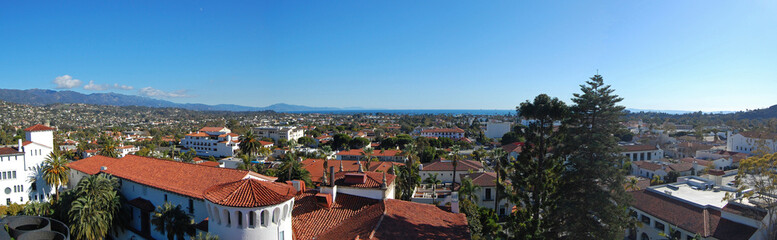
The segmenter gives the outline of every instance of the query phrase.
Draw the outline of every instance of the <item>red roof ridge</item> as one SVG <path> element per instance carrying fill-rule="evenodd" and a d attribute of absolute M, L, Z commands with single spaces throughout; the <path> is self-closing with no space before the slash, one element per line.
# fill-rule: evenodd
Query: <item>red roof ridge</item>
<path fill-rule="evenodd" d="M 51 131 L 56 130 L 56 129 L 40 124 L 36 124 L 23 130 L 27 132 L 42 131 Z"/>
<path fill-rule="evenodd" d="M 205 191 L 202 197 L 216 204 L 225 206 L 236 207 L 258 207 L 279 204 L 293 198 L 297 192 L 293 187 L 287 184 L 259 180 L 252 178 L 247 178 L 236 181 L 212 186 Z"/>

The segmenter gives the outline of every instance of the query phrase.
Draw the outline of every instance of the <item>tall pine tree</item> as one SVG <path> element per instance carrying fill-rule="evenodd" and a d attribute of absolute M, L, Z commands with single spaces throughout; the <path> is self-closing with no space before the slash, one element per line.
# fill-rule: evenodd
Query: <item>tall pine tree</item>
<path fill-rule="evenodd" d="M 559 191 L 560 179 L 563 168 L 563 158 L 559 152 L 562 148 L 564 128 L 562 124 L 557 130 L 553 123 L 564 121 L 568 115 L 568 107 L 560 100 L 541 94 L 536 97 L 533 102 L 526 101 L 517 108 L 519 116 L 531 121 L 528 126 L 521 128 L 519 134 L 526 140 L 521 153 L 516 161 L 512 163 L 512 170 L 507 176 L 511 184 L 506 186 L 507 198 L 520 207 L 512 215 L 508 231 L 514 238 L 529 239 L 554 239 L 558 236 L 557 232 L 558 222 L 551 218 L 556 209 L 560 196 Z"/>
<path fill-rule="evenodd" d="M 625 107 L 617 105 L 623 99 L 612 93 L 613 89 L 603 83 L 603 78 L 599 75 L 595 75 L 581 87 L 582 93 L 575 93 L 572 101 L 576 104 L 570 107 L 570 117 L 565 125 L 568 126 L 565 151 L 569 154 L 566 161 L 560 189 L 564 196 L 559 202 L 558 210 L 553 218 L 561 224 L 560 238 L 569 239 L 621 239 L 625 229 L 631 222 L 626 210 L 631 198 L 624 190 L 625 181 L 624 172 L 620 166 L 623 159 L 619 153 L 618 139 L 613 135 L 623 126 L 618 123 Z"/>

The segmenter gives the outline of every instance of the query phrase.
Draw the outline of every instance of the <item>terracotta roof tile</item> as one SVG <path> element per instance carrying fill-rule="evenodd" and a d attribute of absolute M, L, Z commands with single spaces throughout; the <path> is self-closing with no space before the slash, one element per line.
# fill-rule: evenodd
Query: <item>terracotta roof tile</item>
<path fill-rule="evenodd" d="M 5 155 L 18 154 L 22 154 L 22 152 L 19 152 L 16 147 L 2 147 L 4 148 L 0 148 L 0 155 Z"/>
<path fill-rule="evenodd" d="M 503 145 L 502 148 L 505 152 L 509 153 L 512 152 L 521 153 L 522 151 L 522 146 L 525 144 L 522 142 L 514 142 L 516 143 L 512 143 L 505 145 Z"/>
<path fill-rule="evenodd" d="M 396 156 L 402 153 L 402 150 L 388 149 L 386 150 L 374 150 L 372 156 L 376 157 L 381 156 Z M 338 152 L 336 155 L 355 155 L 359 156 L 363 155 L 364 151 L 363 149 L 350 149 L 352 150 Z"/>
<path fill-rule="evenodd" d="M 325 161 L 322 159 L 306 159 L 302 161 L 303 166 L 310 174 L 311 180 L 315 183 L 320 183 L 324 171 L 323 166 Z M 339 167 L 342 161 L 343 171 L 358 171 L 358 161 L 354 160 L 328 160 L 328 167 L 334 167 L 336 172 L 340 169 Z M 403 163 L 385 162 L 370 162 L 370 169 L 366 169 L 366 164 L 362 162 L 365 171 L 379 172 L 385 172 L 389 173 L 393 163 L 398 166 L 403 166 Z"/>
<path fill-rule="evenodd" d="M 199 165 L 213 167 L 218 167 L 221 165 L 217 162 L 209 161 L 203 161 L 197 164 Z"/>
<path fill-rule="evenodd" d="M 204 191 L 212 186 L 236 181 L 250 176 L 273 181 L 278 178 L 264 176 L 253 172 L 224 168 L 218 168 L 186 163 L 132 155 L 128 155 L 120 159 L 116 159 L 102 156 L 95 156 L 70 163 L 71 168 L 90 174 L 101 172 L 113 175 L 117 177 L 153 187 L 195 198 L 202 199 Z M 100 171 L 100 166 L 106 166 L 108 170 Z"/>
<path fill-rule="evenodd" d="M 343 193 L 337 194 L 336 198 L 331 208 L 324 208 L 318 205 L 315 198 L 316 190 L 310 190 L 301 194 L 297 195 L 292 213 L 292 224 L 294 239 L 299 240 L 304 240 L 316 238 L 322 233 L 336 226 L 359 213 L 364 209 L 371 205 L 378 203 L 378 200 L 355 196 Z"/>
<path fill-rule="evenodd" d="M 628 145 L 624 146 L 620 146 L 623 148 L 623 152 L 627 152 L 646 151 L 651 151 L 658 150 L 658 148 L 654 145 Z"/>
<path fill-rule="evenodd" d="M 484 187 L 489 187 L 496 186 L 496 173 L 494 172 L 482 172 L 480 173 L 463 174 L 460 176 L 465 177 L 469 177 L 474 185 Z"/>
<path fill-rule="evenodd" d="M 281 183 L 259 180 L 251 178 L 247 178 L 238 181 L 216 185 L 207 189 L 204 194 L 204 198 L 216 204 L 224 206 L 249 208 L 274 205 L 284 202 L 293 198 L 297 191 L 290 185 Z"/>
<path fill-rule="evenodd" d="M 201 132 L 221 132 L 225 127 L 204 127 L 199 130 Z"/>
<path fill-rule="evenodd" d="M 427 164 L 429 165 L 424 165 L 422 171 L 453 171 L 452 161 L 438 161 Z M 459 160 L 455 170 L 460 171 L 469 171 L 467 170 L 479 171 L 483 169 L 482 163 L 472 160 Z"/>
<path fill-rule="evenodd" d="M 44 125 L 39 124 L 32 126 L 25 129 L 23 130 L 27 132 L 42 131 L 52 131 L 57 129 L 55 129 Z"/>
<path fill-rule="evenodd" d="M 777 139 L 777 133 L 764 132 L 758 131 L 747 131 L 743 132 L 738 133 L 743 136 L 748 138 L 767 139 Z"/>
<path fill-rule="evenodd" d="M 652 162 L 642 161 L 635 161 L 631 163 L 633 164 L 640 168 L 645 169 L 652 171 L 656 171 L 657 170 L 662 169 L 662 166 L 658 164 Z"/>
<path fill-rule="evenodd" d="M 368 172 L 358 173 L 365 175 L 365 181 L 362 183 L 349 183 L 346 179 L 347 174 L 355 174 L 359 172 L 344 172 L 335 172 L 335 185 L 340 186 L 344 186 L 358 188 L 380 188 L 382 184 L 383 173 L 375 172 Z M 386 185 L 390 185 L 393 181 L 395 179 L 395 175 L 391 174 L 385 174 L 386 178 Z"/>

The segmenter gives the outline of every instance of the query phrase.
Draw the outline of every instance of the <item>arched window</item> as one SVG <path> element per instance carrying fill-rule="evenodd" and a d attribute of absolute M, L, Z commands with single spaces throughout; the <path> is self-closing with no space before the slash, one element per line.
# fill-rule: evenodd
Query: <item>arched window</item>
<path fill-rule="evenodd" d="M 649 236 L 645 233 L 643 232 L 641 235 L 640 240 L 650 240 Z"/>
<path fill-rule="evenodd" d="M 225 209 L 224 212 L 224 217 L 226 220 L 226 225 L 227 227 L 231 226 L 231 220 L 230 213 L 229 211 Z"/>
<path fill-rule="evenodd" d="M 278 223 L 279 218 L 280 210 L 279 208 L 275 208 L 273 211 L 272 218 L 272 222 L 276 224 Z"/>
<path fill-rule="evenodd" d="M 281 212 L 282 218 L 284 220 L 286 220 L 288 209 L 288 205 L 284 205 L 283 210 L 282 214 Z"/>
<path fill-rule="evenodd" d="M 210 216 L 214 216 L 215 219 L 214 220 L 219 224 L 221 224 L 221 216 L 220 216 L 218 208 L 214 206 L 212 212 L 213 214 Z"/>
<path fill-rule="evenodd" d="M 256 227 L 255 223 L 256 215 L 254 211 L 250 211 L 248 215 L 249 219 L 249 227 L 254 228 Z"/>
<path fill-rule="evenodd" d="M 235 211 L 235 214 L 237 218 L 237 225 L 238 227 L 242 227 L 243 225 L 243 217 L 244 219 L 242 212 L 238 211 Z"/>
<path fill-rule="evenodd" d="M 269 215 L 267 210 L 262 210 L 260 214 L 260 222 L 261 226 L 266 227 L 268 226 L 268 215 Z"/>

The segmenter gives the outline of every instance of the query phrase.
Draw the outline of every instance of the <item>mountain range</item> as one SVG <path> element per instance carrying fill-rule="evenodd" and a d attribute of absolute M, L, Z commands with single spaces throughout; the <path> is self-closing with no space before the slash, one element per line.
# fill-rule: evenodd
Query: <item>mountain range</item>
<path fill-rule="evenodd" d="M 323 111 L 343 110 L 339 108 L 313 107 L 281 103 L 275 104 L 265 107 L 254 107 L 229 104 L 223 104 L 213 105 L 190 103 L 176 103 L 169 101 L 145 97 L 141 96 L 127 95 L 115 93 L 100 93 L 84 94 L 67 90 L 60 91 L 41 89 L 30 89 L 26 90 L 10 89 L 0 89 L 0 100 L 16 103 L 29 105 L 40 106 L 59 103 L 76 103 L 98 105 L 129 106 L 162 107 L 180 108 L 185 109 L 201 111 L 265 111 L 269 110 L 279 112 Z"/>

